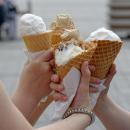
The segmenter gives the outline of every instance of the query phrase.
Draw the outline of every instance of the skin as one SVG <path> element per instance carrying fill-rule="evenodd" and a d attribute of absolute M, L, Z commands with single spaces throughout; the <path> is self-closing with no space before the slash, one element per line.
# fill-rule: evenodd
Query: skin
<path fill-rule="evenodd" d="M 7 95 L 4 89 L 3 90 L 4 86 L 1 82 L 0 85 L 0 118 L 2 119 L 0 122 L 0 129 L 5 130 L 34 130 L 34 128 L 29 124 L 25 118 L 18 109 L 12 102 L 8 96 Z M 64 130 L 83 130 L 89 125 L 90 121 L 90 117 L 86 114 L 74 114 L 69 117 L 56 123 L 37 129 L 38 130 L 57 130 L 62 128 Z M 74 107 L 81 106 L 88 106 L 88 108 L 90 104 L 89 99 L 89 88 L 90 72 L 88 66 L 88 62 L 86 62 L 82 65 L 81 70 L 82 75 L 81 79 L 77 93 L 72 106 Z M 82 98 L 80 98 L 83 93 L 83 95 L 85 100 L 82 100 Z M 83 102 L 86 100 L 88 102 Z M 80 101 L 81 103 L 79 104 L 78 102 Z M 7 120 L 8 118 L 8 122 L 7 124 Z M 86 85 L 87 83 L 87 87 Z"/>
<path fill-rule="evenodd" d="M 12 101 L 28 120 L 29 118 L 31 113 L 37 105 L 41 99 L 42 98 L 48 95 L 51 91 L 49 85 L 51 81 L 51 77 L 53 73 L 53 66 L 54 68 L 53 61 L 53 51 L 51 50 L 49 50 L 44 52 L 39 56 L 37 57 L 33 60 L 26 63 L 21 74 L 19 81 L 18 86 L 12 97 Z"/>
<path fill-rule="evenodd" d="M 111 82 L 113 78 L 116 73 L 116 66 L 114 65 L 112 65 L 109 71 L 104 84 L 106 87 L 106 89 L 101 93 L 99 97 L 96 105 L 94 109 L 94 111 L 95 113 L 102 122 L 106 128 L 106 129 L 111 130 L 129 130 L 130 128 L 130 122 L 129 124 L 130 117 L 130 113 L 122 108 L 120 106 L 113 102 L 111 98 L 107 95 L 109 88 Z M 58 84 L 59 78 L 58 76 L 54 75 L 53 75 L 51 79 L 53 83 L 51 83 L 51 90 L 52 88 L 55 92 L 53 96 L 55 100 L 67 101 L 67 97 L 61 93 L 62 91 L 62 89 L 64 89 L 62 85 Z M 100 79 L 98 79 L 94 77 L 91 78 L 91 83 L 97 84 L 97 86 L 100 82 Z M 96 92 L 97 90 L 93 88 L 94 89 L 89 89 L 91 93 Z M 91 88 L 91 86 L 89 87 Z"/>

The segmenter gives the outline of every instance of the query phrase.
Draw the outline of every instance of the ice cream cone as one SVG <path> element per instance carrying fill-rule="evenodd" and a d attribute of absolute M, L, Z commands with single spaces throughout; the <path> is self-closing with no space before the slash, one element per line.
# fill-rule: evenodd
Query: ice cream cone
<path fill-rule="evenodd" d="M 101 79 L 104 79 L 108 72 L 110 67 L 114 61 L 116 57 L 119 52 L 122 45 L 122 42 L 121 41 L 117 41 L 103 40 L 94 40 L 96 41 L 91 41 L 90 44 L 96 43 L 97 45 L 97 47 L 94 53 L 90 62 L 90 64 L 94 65 L 96 69 L 95 70 L 92 74 L 92 75 Z"/>
<path fill-rule="evenodd" d="M 29 52 L 36 52 L 49 49 L 51 47 L 51 43 L 52 31 L 49 31 L 45 32 L 41 34 L 32 35 L 24 36 L 23 37 L 24 42 L 26 47 Z"/>
<path fill-rule="evenodd" d="M 64 33 L 65 29 L 71 30 L 75 29 L 75 27 L 74 23 L 72 19 L 69 15 L 65 14 L 60 14 L 58 15 L 57 15 L 56 19 L 53 21 L 52 22 L 50 26 L 50 29 L 53 30 L 52 41 L 52 46 L 54 46 L 54 47 L 58 45 L 63 39 L 62 39 L 61 35 Z"/>
<path fill-rule="evenodd" d="M 55 48 L 62 40 L 61 35 L 63 32 L 63 30 L 62 30 L 58 28 L 54 30 L 53 31 L 51 39 L 51 46 Z"/>
<path fill-rule="evenodd" d="M 74 67 L 78 69 L 80 69 L 81 64 L 85 61 L 90 61 L 90 59 L 91 59 L 93 54 L 94 54 L 96 48 L 96 44 L 94 43 L 90 44 L 88 44 L 85 46 L 86 50 L 87 51 L 85 51 L 69 61 L 68 63 L 62 66 L 61 64 L 61 66 L 57 66 L 56 71 L 60 78 L 61 79 L 65 78 L 64 77 L 69 71 L 72 67 Z"/>

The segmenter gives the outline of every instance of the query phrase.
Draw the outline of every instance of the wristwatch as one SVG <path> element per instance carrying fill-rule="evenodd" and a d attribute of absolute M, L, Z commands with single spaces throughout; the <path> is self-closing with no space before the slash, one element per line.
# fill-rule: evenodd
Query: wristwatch
<path fill-rule="evenodd" d="M 88 109 L 90 108 L 86 107 L 82 107 L 84 108 L 69 108 L 65 113 L 63 117 L 64 119 L 72 115 L 73 114 L 77 113 L 88 114 L 86 115 L 90 116 L 91 120 L 89 125 L 93 124 L 95 120 L 95 116 L 93 112 Z"/>

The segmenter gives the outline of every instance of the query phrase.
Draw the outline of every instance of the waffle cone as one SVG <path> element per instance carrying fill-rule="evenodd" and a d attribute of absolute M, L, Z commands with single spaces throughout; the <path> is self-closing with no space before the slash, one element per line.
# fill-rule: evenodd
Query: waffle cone
<path fill-rule="evenodd" d="M 55 48 L 62 40 L 61 38 L 61 34 L 59 33 L 53 32 L 51 39 L 51 46 Z"/>
<path fill-rule="evenodd" d="M 52 31 L 47 31 L 49 32 L 45 32 L 41 34 L 33 35 L 23 36 L 23 38 L 25 45 L 29 52 L 36 52 L 49 49 L 51 47 L 51 43 Z"/>
<path fill-rule="evenodd" d="M 97 45 L 97 47 L 90 62 L 93 66 L 94 65 L 96 69 L 95 70 L 92 74 L 92 75 L 101 79 L 104 79 L 106 76 L 109 70 L 109 69 L 114 61 L 116 57 L 119 52 L 122 45 L 122 42 L 116 41 L 100 40 L 96 41 L 93 41 L 89 44 L 93 43 L 91 44 L 96 43 Z"/>
<path fill-rule="evenodd" d="M 68 63 L 63 66 L 58 66 L 56 69 L 57 74 L 59 75 L 60 79 L 63 79 L 65 75 L 69 72 L 72 67 L 74 67 L 80 70 L 80 68 L 81 64 L 85 61 L 90 61 L 90 59 L 91 59 L 93 54 L 94 54 L 96 48 L 96 44 L 94 43 L 90 44 L 89 43 L 86 47 L 86 51 L 77 56 L 69 61 Z"/>

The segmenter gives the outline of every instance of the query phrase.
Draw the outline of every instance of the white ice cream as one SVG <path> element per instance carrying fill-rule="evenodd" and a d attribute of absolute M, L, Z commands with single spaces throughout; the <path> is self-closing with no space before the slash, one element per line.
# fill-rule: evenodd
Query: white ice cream
<path fill-rule="evenodd" d="M 42 33 L 46 31 L 46 26 L 42 18 L 38 16 L 31 14 L 25 14 L 21 17 L 20 21 L 19 26 L 20 35 L 22 36 L 29 35 L 38 34 Z"/>
<path fill-rule="evenodd" d="M 60 49 L 57 49 L 55 52 L 55 59 L 56 63 L 58 66 L 67 64 L 68 61 L 80 54 L 84 51 L 83 49 L 78 46 L 77 46 L 73 44 L 68 44 L 70 45 L 64 46 Z"/>
<path fill-rule="evenodd" d="M 121 40 L 118 35 L 117 35 L 113 32 L 104 28 L 101 28 L 91 33 L 90 36 L 85 40 L 87 41 L 100 40 L 104 40 L 117 41 L 121 41 Z"/>

